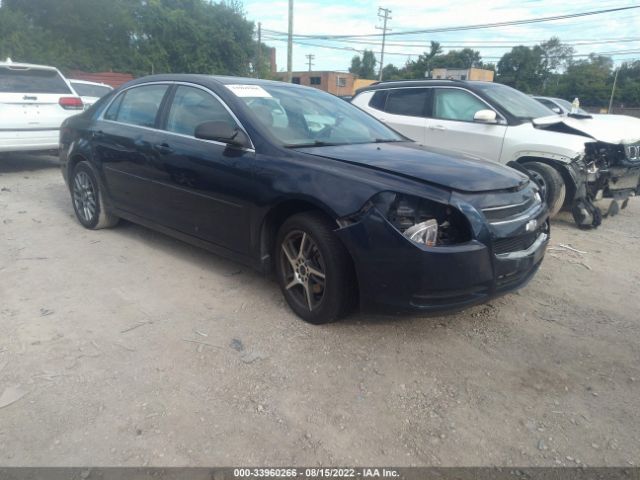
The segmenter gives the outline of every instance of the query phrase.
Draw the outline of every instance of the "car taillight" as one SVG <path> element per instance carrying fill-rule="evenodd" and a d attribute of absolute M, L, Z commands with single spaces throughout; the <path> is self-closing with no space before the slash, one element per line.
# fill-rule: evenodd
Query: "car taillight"
<path fill-rule="evenodd" d="M 68 110 L 83 110 L 84 106 L 82 100 L 77 97 L 61 97 L 59 100 L 59 104 L 63 109 Z"/>

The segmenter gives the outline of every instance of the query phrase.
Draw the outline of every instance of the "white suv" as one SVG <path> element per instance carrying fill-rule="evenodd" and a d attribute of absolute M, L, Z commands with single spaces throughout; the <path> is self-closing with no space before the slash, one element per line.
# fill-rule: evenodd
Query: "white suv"
<path fill-rule="evenodd" d="M 73 79 L 69 79 L 70 84 L 78 95 L 80 95 L 86 109 L 91 106 L 101 98 L 112 91 L 112 87 L 103 83 L 100 83 L 82 80 Z"/>
<path fill-rule="evenodd" d="M 508 165 L 526 172 L 540 185 L 553 216 L 564 206 L 570 207 L 577 224 L 583 228 L 596 227 L 601 221 L 601 211 L 592 203 L 603 196 L 610 196 L 624 203 L 637 186 L 640 175 L 640 161 L 628 155 L 633 149 L 625 148 L 626 144 L 640 142 L 640 130 L 635 138 L 602 138 L 585 128 L 585 124 L 574 119 L 560 116 L 530 97 L 508 86 L 487 82 L 472 82 L 444 80 L 379 82 L 358 91 L 351 102 L 416 142 L 430 146 L 473 155 Z"/>
<path fill-rule="evenodd" d="M 82 101 L 67 81 L 55 67 L 15 63 L 9 60 L 0 63 L 0 152 L 57 150 L 59 145 L 59 129 L 63 120 L 82 111 L 84 107 Z"/>

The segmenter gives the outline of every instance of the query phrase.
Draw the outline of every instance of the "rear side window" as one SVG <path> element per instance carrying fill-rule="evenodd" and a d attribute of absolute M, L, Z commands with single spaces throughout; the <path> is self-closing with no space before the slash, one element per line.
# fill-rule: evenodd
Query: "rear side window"
<path fill-rule="evenodd" d="M 9 67 L 0 67 L 0 92 L 5 93 L 35 93 L 58 94 L 70 94 L 72 93 L 67 84 L 57 71 L 31 68 Z"/>
<path fill-rule="evenodd" d="M 215 121 L 228 123 L 235 127 L 236 123 L 224 106 L 215 98 L 209 93 L 198 88 L 183 86 L 179 86 L 176 90 L 167 119 L 166 131 L 192 136 L 194 136 L 196 128 L 202 123 Z"/>
<path fill-rule="evenodd" d="M 105 119 L 110 120 L 115 120 L 119 122 L 146 127 L 154 127 L 157 115 L 164 96 L 168 88 L 168 85 L 150 85 L 132 88 L 120 95 L 111 105 L 105 115 Z"/>
<path fill-rule="evenodd" d="M 387 90 L 379 90 L 374 93 L 369 103 L 369 106 L 376 109 L 383 111 L 385 106 L 386 101 L 388 92 Z"/>
<path fill-rule="evenodd" d="M 481 110 L 490 109 L 487 105 L 479 99 L 470 93 L 460 89 L 448 88 L 450 89 L 437 89 L 433 110 L 433 117 L 446 120 L 467 121 L 473 121 L 475 113 Z"/>
<path fill-rule="evenodd" d="M 425 108 L 429 94 L 429 90 L 425 88 L 410 88 L 406 89 L 402 89 L 390 90 L 385 105 L 385 111 L 392 114 L 420 117 L 425 116 Z"/>
<path fill-rule="evenodd" d="M 87 84 L 81 83 L 71 82 L 73 87 L 77 94 L 81 96 L 92 97 L 97 97 L 99 98 L 105 95 L 112 90 L 108 87 L 104 86 Z"/>

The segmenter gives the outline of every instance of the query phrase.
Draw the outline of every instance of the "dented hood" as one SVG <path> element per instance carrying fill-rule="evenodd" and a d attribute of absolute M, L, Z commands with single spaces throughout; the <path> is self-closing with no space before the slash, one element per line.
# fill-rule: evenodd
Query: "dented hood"
<path fill-rule="evenodd" d="M 567 133 L 572 133 L 587 136 L 599 141 L 614 144 L 631 144 L 640 142 L 640 120 L 633 117 L 618 115 L 594 115 L 590 117 L 580 118 L 568 116 L 552 115 L 531 120 L 535 127 L 543 129 L 552 130 L 560 128 Z"/>
<path fill-rule="evenodd" d="M 412 142 L 398 142 L 400 143 L 360 144 L 296 148 L 300 152 L 383 171 L 465 192 L 478 192 L 520 188 L 528 182 L 528 178 L 519 172 L 503 165 L 467 155 L 454 153 L 438 149 L 425 147 Z"/>

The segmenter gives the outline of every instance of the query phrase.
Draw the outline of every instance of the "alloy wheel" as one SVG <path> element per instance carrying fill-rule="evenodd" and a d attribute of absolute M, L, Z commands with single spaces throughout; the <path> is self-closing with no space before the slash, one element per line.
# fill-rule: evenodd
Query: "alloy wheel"
<path fill-rule="evenodd" d="M 286 235 L 281 245 L 282 252 L 281 259 L 282 271 L 285 277 L 285 290 L 289 291 L 295 302 L 309 311 L 316 310 L 323 300 L 326 288 L 326 269 L 323 257 L 315 241 L 308 233 L 298 230 L 293 230 Z"/>
<path fill-rule="evenodd" d="M 85 222 L 90 223 L 94 219 L 97 212 L 97 196 L 95 187 L 92 180 L 86 172 L 80 171 L 74 176 L 73 193 L 73 199 L 76 210 Z"/>

